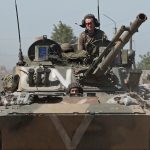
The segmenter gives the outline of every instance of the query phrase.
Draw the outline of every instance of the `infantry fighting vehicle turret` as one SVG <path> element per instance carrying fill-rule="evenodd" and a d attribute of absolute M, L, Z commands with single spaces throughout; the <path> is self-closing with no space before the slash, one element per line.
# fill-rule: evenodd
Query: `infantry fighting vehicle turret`
<path fill-rule="evenodd" d="M 11 79 L 11 84 L 4 83 L 4 91 L 1 97 L 0 116 L 0 149 L 54 149 L 78 150 L 89 149 L 150 149 L 150 132 L 149 103 L 138 95 L 138 85 L 141 73 L 143 73 L 134 66 L 134 58 L 135 52 L 131 50 L 127 51 L 123 50 L 124 45 L 128 42 L 132 35 L 137 32 L 139 27 L 147 18 L 145 14 L 139 14 L 130 27 L 122 26 L 111 41 L 103 40 L 99 40 L 99 56 L 94 58 L 88 55 L 81 55 L 77 57 L 77 52 L 63 52 L 61 46 L 54 41 L 49 39 L 45 36 L 41 39 L 34 42 L 28 49 L 28 58 L 24 60 L 21 51 L 19 61 L 14 69 Z M 68 55 L 70 57 L 64 57 Z"/>

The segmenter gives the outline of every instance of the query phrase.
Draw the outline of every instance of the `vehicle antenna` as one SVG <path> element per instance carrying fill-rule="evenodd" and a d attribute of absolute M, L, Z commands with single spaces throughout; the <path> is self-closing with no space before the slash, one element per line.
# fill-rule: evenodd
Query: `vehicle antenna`
<path fill-rule="evenodd" d="M 98 17 L 98 21 L 100 24 L 100 19 L 99 6 L 99 0 L 97 0 L 97 5 Z M 100 30 L 100 25 L 99 28 Z"/>
<path fill-rule="evenodd" d="M 17 65 L 21 66 L 25 64 L 24 59 L 22 52 L 21 45 L 21 40 L 20 31 L 19 20 L 18 13 L 17 4 L 16 0 L 15 1 L 16 14 L 17 20 L 18 29 L 19 43 L 19 54 L 18 58 L 19 56 L 19 60 L 17 64 Z"/>

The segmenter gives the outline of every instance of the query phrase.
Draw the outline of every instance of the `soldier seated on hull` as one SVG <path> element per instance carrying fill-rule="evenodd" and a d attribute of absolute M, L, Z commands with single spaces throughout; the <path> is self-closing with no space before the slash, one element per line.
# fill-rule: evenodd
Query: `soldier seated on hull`
<path fill-rule="evenodd" d="M 82 32 L 79 37 L 78 42 L 78 49 L 79 51 L 83 50 L 87 51 L 89 55 L 98 56 L 99 56 L 99 47 L 104 46 L 105 46 L 109 43 L 107 42 L 106 44 L 107 38 L 107 37 L 104 31 L 103 31 L 99 29 L 96 28 L 100 26 L 100 24 L 93 14 L 87 14 L 82 21 L 82 24 L 80 26 L 83 28 L 85 28 L 85 31 Z"/>
<path fill-rule="evenodd" d="M 61 46 L 63 54 L 62 54 L 65 58 L 70 59 L 76 59 L 80 58 L 81 60 L 83 57 L 85 65 L 86 64 L 90 64 L 93 62 L 94 58 L 98 57 L 104 49 L 99 47 L 106 47 L 109 43 L 110 41 L 107 40 L 107 36 L 106 36 L 105 32 L 99 29 L 96 28 L 100 26 L 100 24 L 93 14 L 87 14 L 82 21 L 81 27 L 85 28 L 85 31 L 81 33 L 78 39 L 78 47 L 76 51 L 75 51 L 71 45 L 67 43 L 62 44 Z M 84 59 L 85 58 L 87 59 Z"/>

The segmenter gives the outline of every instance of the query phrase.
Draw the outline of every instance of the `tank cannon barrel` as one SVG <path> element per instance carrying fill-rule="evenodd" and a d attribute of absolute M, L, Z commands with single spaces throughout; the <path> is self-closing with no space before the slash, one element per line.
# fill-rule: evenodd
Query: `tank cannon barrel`
<path fill-rule="evenodd" d="M 147 19 L 147 16 L 144 14 L 142 13 L 138 15 L 135 20 L 131 25 L 131 26 L 127 28 L 127 26 L 124 31 L 124 32 L 120 33 L 122 32 L 119 31 L 118 30 L 119 34 L 116 34 L 116 35 L 113 39 L 114 42 L 113 43 L 115 42 L 115 44 L 112 48 L 112 49 L 105 58 L 101 62 L 97 61 L 97 63 L 93 65 L 96 65 L 91 67 L 96 69 L 91 72 L 96 76 L 99 76 L 105 73 L 110 65 L 111 65 L 113 61 L 122 48 L 126 45 L 134 33 L 138 31 L 138 29 L 143 22 Z M 88 75 L 88 72 L 86 72 L 86 75 Z M 122 29 L 120 30 L 122 31 Z"/>
<path fill-rule="evenodd" d="M 119 39 L 122 34 L 126 29 L 126 27 L 125 26 L 121 26 L 120 30 L 118 30 L 118 31 L 110 43 L 107 47 L 101 54 L 97 60 L 93 62 L 91 66 L 89 68 L 84 74 L 84 76 L 88 76 L 92 73 L 93 73 L 96 68 L 98 65 L 102 60 L 102 59 L 105 55 L 105 53 L 106 55 L 108 50 L 109 52 L 110 48 L 112 48 L 117 40 L 119 40 Z"/>

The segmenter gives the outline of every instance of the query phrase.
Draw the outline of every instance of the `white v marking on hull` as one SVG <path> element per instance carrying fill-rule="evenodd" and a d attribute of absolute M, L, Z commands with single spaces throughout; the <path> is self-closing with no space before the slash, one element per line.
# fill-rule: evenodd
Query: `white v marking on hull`
<path fill-rule="evenodd" d="M 50 116 L 50 118 L 52 121 L 57 131 L 64 143 L 67 150 L 75 150 L 77 146 L 80 142 L 83 136 L 87 129 L 94 117 L 93 115 L 85 115 L 85 116 L 81 122 L 81 123 L 77 129 L 76 130 L 74 134 L 72 139 L 69 137 L 66 131 L 61 122 L 57 116 L 57 115 L 54 114 Z"/>

